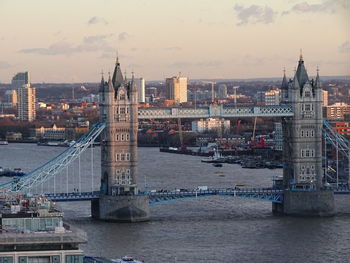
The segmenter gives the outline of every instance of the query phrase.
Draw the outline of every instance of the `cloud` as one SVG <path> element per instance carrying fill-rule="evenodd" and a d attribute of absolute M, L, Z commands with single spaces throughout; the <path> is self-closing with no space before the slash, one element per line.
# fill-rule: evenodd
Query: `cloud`
<path fill-rule="evenodd" d="M 118 39 L 121 41 L 123 41 L 129 38 L 130 36 L 127 32 L 123 32 L 118 35 Z"/>
<path fill-rule="evenodd" d="M 5 69 L 11 67 L 11 65 L 5 61 L 0 61 L 0 69 Z"/>
<path fill-rule="evenodd" d="M 274 22 L 274 19 L 277 12 L 274 11 L 271 7 L 267 6 L 263 7 L 264 6 L 252 5 L 250 7 L 246 7 L 239 5 L 236 4 L 234 8 L 237 14 L 237 17 L 239 21 L 237 24 L 239 26 L 243 25 L 261 23 L 268 24 Z"/>
<path fill-rule="evenodd" d="M 112 34 L 106 34 L 104 35 L 95 35 L 84 37 L 83 41 L 86 43 L 100 43 L 104 41 L 106 39 L 114 35 Z"/>
<path fill-rule="evenodd" d="M 319 4 L 309 4 L 309 3 L 305 1 L 294 5 L 291 9 L 288 10 L 283 12 L 282 15 L 286 15 L 292 13 L 334 13 L 335 11 L 336 5 L 336 1 L 332 0 L 326 0 Z"/>
<path fill-rule="evenodd" d="M 86 52 L 93 52 L 98 51 L 109 52 L 115 49 L 108 45 L 106 39 L 112 36 L 111 34 L 109 35 L 96 35 L 84 37 L 82 43 L 75 45 L 65 41 L 61 41 L 53 43 L 49 47 L 45 48 L 32 48 L 19 50 L 18 52 L 23 53 L 29 54 L 48 55 L 65 55 L 69 56 L 75 53 Z"/>
<path fill-rule="evenodd" d="M 101 24 L 107 25 L 108 23 L 105 19 L 100 17 L 95 16 L 91 18 L 90 18 L 87 23 L 88 25 Z"/>
<path fill-rule="evenodd" d="M 339 48 L 339 51 L 342 53 L 350 53 L 350 41 L 348 41 L 344 42 Z"/>

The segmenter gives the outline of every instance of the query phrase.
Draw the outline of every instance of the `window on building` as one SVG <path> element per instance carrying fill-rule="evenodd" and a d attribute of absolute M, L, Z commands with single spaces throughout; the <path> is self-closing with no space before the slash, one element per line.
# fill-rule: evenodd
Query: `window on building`
<path fill-rule="evenodd" d="M 120 107 L 120 114 L 125 114 L 125 107 Z"/>
<path fill-rule="evenodd" d="M 307 149 L 305 151 L 305 157 L 310 157 L 310 151 L 311 150 Z"/>

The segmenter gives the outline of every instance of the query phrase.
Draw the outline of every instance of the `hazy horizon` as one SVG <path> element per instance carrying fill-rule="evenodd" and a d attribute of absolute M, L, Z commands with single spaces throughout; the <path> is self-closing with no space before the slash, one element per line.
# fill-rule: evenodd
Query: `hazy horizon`
<path fill-rule="evenodd" d="M 168 0 L 101 0 L 51 1 L 39 0 L 30 2 L 22 0 L 0 0 L 0 22 L 5 26 L 0 33 L 0 44 L 2 51 L 0 62 L 0 82 L 9 83 L 16 72 L 30 71 L 32 83 L 58 83 L 99 82 L 101 69 L 105 72 L 113 71 L 117 49 L 122 69 L 127 71 L 128 77 L 133 70 L 136 76 L 155 81 L 176 75 L 180 72 L 191 79 L 243 79 L 276 78 L 283 75 L 283 67 L 288 77 L 292 77 L 294 69 L 297 65 L 301 48 L 309 75 L 315 75 L 318 66 L 321 76 L 350 76 L 350 12 L 349 1 L 343 0 L 274 1 L 262 0 L 258 2 L 250 0 L 242 1 L 221 0 L 219 4 L 213 0 L 179 0 L 175 2 Z"/>

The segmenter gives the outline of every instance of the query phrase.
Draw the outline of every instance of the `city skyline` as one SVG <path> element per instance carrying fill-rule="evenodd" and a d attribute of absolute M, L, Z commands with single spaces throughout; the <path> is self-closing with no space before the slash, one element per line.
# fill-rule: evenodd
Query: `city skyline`
<path fill-rule="evenodd" d="M 279 2 L 263 0 L 257 4 L 253 1 L 234 1 L 222 0 L 219 5 L 214 1 L 190 1 L 180 0 L 176 2 L 155 0 L 149 1 L 121 1 L 115 0 L 93 1 L 63 1 L 49 2 L 41 0 L 26 6 L 23 0 L 2 0 L 0 4 L 0 21 L 5 27 L 0 34 L 0 43 L 3 53 L 0 63 L 0 82 L 9 83 L 16 72 L 31 71 L 33 82 L 98 82 L 101 69 L 106 72 L 112 71 L 117 49 L 122 66 L 130 76 L 132 70 L 136 76 L 143 77 L 147 80 L 163 80 L 180 72 L 191 79 L 209 78 L 257 78 L 282 76 L 284 66 L 288 77 L 292 75 L 301 48 L 307 64 L 308 75 L 315 75 L 318 66 L 321 76 L 350 75 L 350 34 L 348 30 L 350 9 L 347 1 L 299 1 L 291 0 Z M 82 8 L 85 12 L 76 12 Z"/>

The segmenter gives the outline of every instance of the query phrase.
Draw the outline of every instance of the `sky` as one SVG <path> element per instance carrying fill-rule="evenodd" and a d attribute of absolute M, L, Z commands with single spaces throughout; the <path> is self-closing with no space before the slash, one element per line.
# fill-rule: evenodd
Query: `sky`
<path fill-rule="evenodd" d="M 0 0 L 0 82 L 9 83 L 16 72 L 30 71 L 32 82 L 99 82 L 102 70 L 106 73 L 113 71 L 117 52 L 123 70 L 130 76 L 133 71 L 137 77 L 143 77 L 147 80 L 159 80 L 180 74 L 190 79 L 211 78 L 254 78 L 282 76 L 285 67 L 287 76 L 292 76 L 298 61 L 301 50 L 309 75 L 315 75 L 318 66 L 320 70 L 320 75 L 329 76 L 350 75 L 350 0 L 261 0 L 257 1 L 245 0 L 30 0 Z"/>

